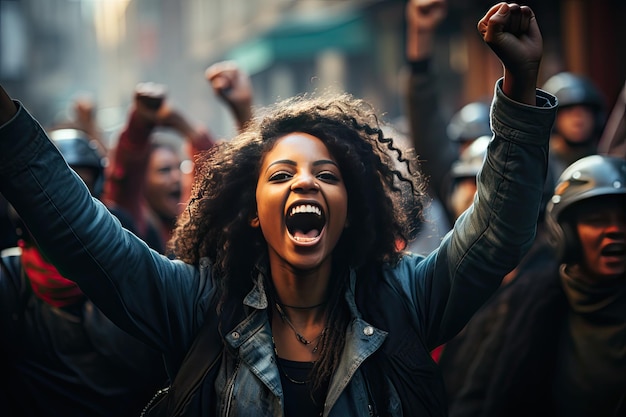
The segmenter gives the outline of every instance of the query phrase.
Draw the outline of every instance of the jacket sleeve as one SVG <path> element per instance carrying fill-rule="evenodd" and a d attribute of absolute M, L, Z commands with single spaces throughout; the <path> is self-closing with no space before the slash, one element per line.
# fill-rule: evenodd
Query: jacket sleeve
<path fill-rule="evenodd" d="M 178 261 L 172 261 L 152 250 L 141 240 L 121 226 L 119 222 L 100 201 L 93 198 L 82 181 L 68 166 L 40 126 L 23 107 L 19 106 L 18 114 L 0 128 L 0 191 L 17 210 L 44 253 L 64 276 L 77 282 L 82 290 L 115 324 L 160 351 L 184 350 L 204 318 L 210 290 L 208 273 L 201 278 L 197 268 Z"/>
<path fill-rule="evenodd" d="M 529 248 L 534 238 L 543 188 L 547 172 L 549 135 L 556 114 L 556 98 L 537 89 L 537 106 L 530 106 L 512 101 L 503 94 L 500 79 L 496 86 L 491 112 L 493 135 L 482 169 L 477 178 L 477 192 L 472 205 L 460 217 L 437 249 L 426 258 L 408 257 L 396 269 L 396 273 L 415 307 L 415 321 L 428 345 L 432 349 L 456 335 L 476 311 L 498 288 L 503 277 L 515 267 Z"/>

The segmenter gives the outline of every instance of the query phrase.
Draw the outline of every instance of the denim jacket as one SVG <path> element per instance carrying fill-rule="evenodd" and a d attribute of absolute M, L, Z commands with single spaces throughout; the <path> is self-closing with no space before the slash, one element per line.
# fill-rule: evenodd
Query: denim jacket
<path fill-rule="evenodd" d="M 169 259 L 149 249 L 145 243 L 121 227 L 101 203 L 92 198 L 77 176 L 70 171 L 44 132 L 23 107 L 0 130 L 0 191 L 13 204 L 46 254 L 64 275 L 76 281 L 87 296 L 116 324 L 163 353 L 168 373 L 174 374 L 204 319 L 213 286 L 209 262 L 192 265 Z M 496 86 L 492 110 L 493 138 L 482 170 L 478 177 L 478 190 L 473 205 L 458 220 L 453 231 L 447 234 L 440 247 L 426 258 L 408 254 L 396 265 L 382 265 L 380 278 L 396 280 L 413 310 L 412 321 L 424 343 L 414 354 L 421 361 L 429 361 L 428 350 L 453 337 L 498 287 L 503 276 L 514 268 L 533 240 L 547 166 L 549 134 L 555 117 L 556 98 L 538 89 L 536 107 L 510 101 L 502 92 L 500 80 Z M 214 385 L 218 403 L 217 416 L 282 416 L 284 399 L 272 344 L 267 301 L 261 279 L 244 300 L 249 315 L 234 328 L 225 333 L 226 354 Z M 356 307 L 353 291 L 358 277 L 352 272 L 350 287 L 346 295 L 353 317 L 348 329 L 340 363 L 330 382 L 323 416 L 370 416 L 369 399 L 360 364 L 383 345 L 388 334 L 364 321 Z M 387 407 L 389 415 L 400 416 L 403 412 L 391 386 Z M 390 304 L 400 300 L 378 300 Z"/>

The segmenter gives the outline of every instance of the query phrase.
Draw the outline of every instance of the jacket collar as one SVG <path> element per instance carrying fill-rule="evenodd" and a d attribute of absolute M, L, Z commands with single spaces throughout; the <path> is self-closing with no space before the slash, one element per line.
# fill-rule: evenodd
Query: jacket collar
<path fill-rule="evenodd" d="M 266 291 L 265 278 L 269 279 L 269 269 L 266 255 L 258 260 L 255 266 L 256 274 L 253 287 L 243 300 L 243 305 L 259 310 L 264 310 L 268 308 L 269 303 Z M 355 298 L 356 281 L 357 275 L 354 269 L 350 267 L 349 272 L 348 287 L 345 293 L 345 298 L 347 302 L 352 319 L 362 318 L 357 308 Z"/>
<path fill-rule="evenodd" d="M 278 372 L 274 364 L 263 359 L 274 354 L 267 342 L 271 340 L 269 324 L 265 311 L 268 307 L 268 300 L 265 290 L 265 277 L 268 272 L 267 264 L 259 263 L 256 268 L 258 272 L 252 289 L 244 299 L 244 304 L 256 310 L 234 330 L 233 334 L 238 334 L 238 340 L 233 340 L 230 334 L 227 338 L 233 348 L 238 348 L 244 343 L 249 346 L 239 352 L 256 352 L 248 356 L 242 360 L 251 364 L 252 371 L 258 376 L 275 395 L 282 396 Z M 327 415 L 341 394 L 352 379 L 357 370 L 365 360 L 380 348 L 387 336 L 386 332 L 375 327 L 362 319 L 356 304 L 355 293 L 357 274 L 352 268 L 349 272 L 349 284 L 345 294 L 345 298 L 352 318 L 347 330 L 345 344 L 339 365 L 331 381 L 325 407 Z M 268 335 L 262 336 L 258 331 L 262 328 Z"/>

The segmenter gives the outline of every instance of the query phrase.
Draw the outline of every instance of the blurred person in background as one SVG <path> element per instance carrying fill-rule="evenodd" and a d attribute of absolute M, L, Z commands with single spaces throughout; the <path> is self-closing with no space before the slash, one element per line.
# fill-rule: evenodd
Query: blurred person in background
<path fill-rule="evenodd" d="M 112 152 L 112 160 L 107 183 L 106 199 L 128 211 L 134 218 L 140 236 L 153 248 L 161 253 L 167 253 L 167 243 L 170 239 L 178 216 L 188 201 L 194 170 L 194 159 L 199 153 L 212 147 L 215 141 L 206 129 L 194 125 L 179 111 L 166 100 L 167 91 L 164 85 L 149 82 L 137 84 L 134 94 L 134 101 L 126 123 Z M 242 128 L 251 116 L 251 87 L 246 75 L 232 62 L 215 64 L 207 69 L 206 76 L 214 91 L 228 105 L 235 117 L 238 127 Z M 183 150 L 190 156 L 190 164 L 184 173 L 181 169 L 182 158 L 180 149 L 170 142 L 157 139 L 159 130 L 173 130 L 184 142 Z"/>
<path fill-rule="evenodd" d="M 0 368 L 2 376 L 0 386 L 0 415 L 16 417 L 91 417 L 137 417 L 145 404 L 167 380 L 161 355 L 116 326 L 85 296 L 76 283 L 65 278 L 49 261 L 14 210 L 9 210 L 13 227 L 19 237 L 19 246 L 2 252 L 0 259 Z M 57 129 L 49 131 L 49 135 L 67 162 L 89 189 L 94 198 L 100 197 L 104 183 L 104 161 L 97 144 L 83 132 L 76 129 Z M 134 231 L 134 226 L 129 216 L 118 210 L 109 209 L 127 230 Z"/>
<path fill-rule="evenodd" d="M 120 134 L 117 143 L 111 151 L 111 159 L 105 191 L 105 201 L 113 203 L 130 213 L 136 223 L 138 234 L 151 247 L 161 253 L 165 253 L 165 246 L 170 237 L 177 217 L 183 207 L 182 190 L 181 156 L 177 148 L 170 143 L 153 140 L 153 134 L 158 127 L 173 130 L 185 140 L 191 142 L 193 148 L 198 151 L 213 146 L 213 141 L 207 132 L 193 126 L 181 113 L 166 102 L 166 90 L 164 85 L 153 83 L 140 83 L 136 87 L 127 122 Z"/>
<path fill-rule="evenodd" d="M 593 155 L 576 161 L 562 173 L 546 208 L 546 236 L 514 281 L 500 290 L 472 319 L 464 330 L 463 337 L 454 339 L 446 346 L 439 362 L 450 398 L 450 417 L 553 416 L 581 417 L 586 416 L 613 417 L 626 415 L 626 264 L 626 160 L 616 157 Z M 455 354 L 446 356 L 450 347 Z"/>
<path fill-rule="evenodd" d="M 558 111 L 550 144 L 551 165 L 557 178 L 564 169 L 575 161 L 583 157 L 598 153 L 598 142 L 605 123 L 605 106 L 604 99 L 595 85 L 586 77 L 569 72 L 561 72 L 552 76 L 543 84 L 541 88 L 557 97 L 558 103 Z"/>

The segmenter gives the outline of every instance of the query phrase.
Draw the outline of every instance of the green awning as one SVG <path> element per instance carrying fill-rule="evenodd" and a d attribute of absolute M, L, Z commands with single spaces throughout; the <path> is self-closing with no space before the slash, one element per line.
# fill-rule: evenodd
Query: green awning
<path fill-rule="evenodd" d="M 292 61 L 313 56 L 324 50 L 339 50 L 346 54 L 355 54 L 363 52 L 372 45 L 372 34 L 368 31 L 366 23 L 359 13 L 352 12 L 341 16 L 322 15 L 293 18 L 288 17 L 280 24 L 260 37 L 233 48 L 226 58 L 236 60 L 248 73 L 253 74 L 266 68 L 276 61 Z"/>

